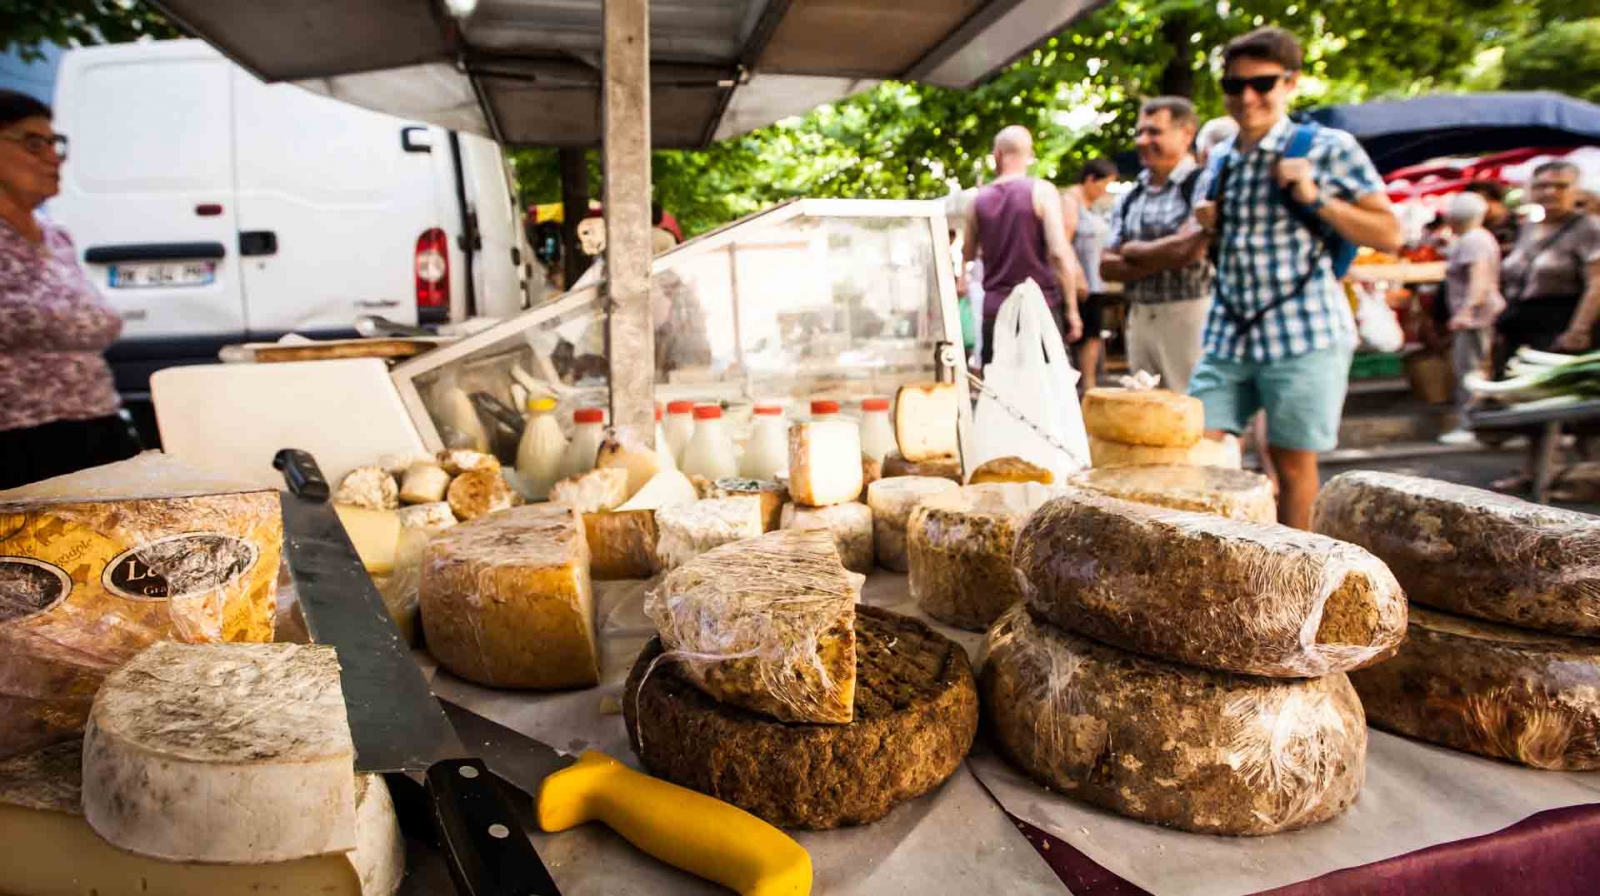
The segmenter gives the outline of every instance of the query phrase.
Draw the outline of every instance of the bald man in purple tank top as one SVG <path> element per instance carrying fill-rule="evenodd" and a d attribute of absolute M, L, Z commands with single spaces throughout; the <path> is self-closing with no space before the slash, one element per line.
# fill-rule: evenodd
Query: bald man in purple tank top
<path fill-rule="evenodd" d="M 963 252 L 965 262 L 970 263 L 981 254 L 983 259 L 983 364 L 992 360 L 995 320 L 1001 305 L 1016 287 L 1031 277 L 1040 287 L 1065 341 L 1070 343 L 1080 337 L 1082 326 L 1076 303 L 1076 261 L 1064 227 L 1060 202 L 1054 186 L 1026 174 L 1034 159 L 1032 136 L 1024 126 L 1009 126 L 995 137 L 993 156 L 997 178 L 979 190 L 966 221 Z M 965 292 L 965 274 L 959 287 Z"/>

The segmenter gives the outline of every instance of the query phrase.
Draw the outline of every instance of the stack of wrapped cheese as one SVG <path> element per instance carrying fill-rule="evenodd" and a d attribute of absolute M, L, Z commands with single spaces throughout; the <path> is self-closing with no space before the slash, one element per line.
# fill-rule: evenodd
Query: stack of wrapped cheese
<path fill-rule="evenodd" d="M 791 501 L 781 509 L 780 529 L 821 529 L 831 533 L 844 566 L 851 571 L 863 574 L 870 573 L 874 565 L 873 514 L 868 505 L 860 501 L 864 483 L 863 462 L 859 428 L 853 422 L 828 420 L 794 423 L 789 429 L 789 471 L 788 490 Z"/>
<path fill-rule="evenodd" d="M 1124 377 L 1128 385 L 1123 387 L 1104 387 L 1089 390 L 1083 401 L 1083 414 L 1093 467 L 1108 467 L 1134 465 L 1167 464 L 1240 467 L 1240 454 L 1237 440 L 1231 436 L 1221 442 L 1203 438 L 1204 411 L 1200 401 L 1192 397 L 1149 387 L 1146 382 Z"/>
<path fill-rule="evenodd" d="M 1259 836 L 1299 828 L 1336 817 L 1355 799 L 1364 780 L 1366 729 L 1360 701 L 1344 672 L 1383 660 L 1405 635 L 1405 598 L 1385 564 L 1359 547 L 1272 524 L 1141 504 L 1074 487 L 1048 501 L 1028 519 L 1017 538 L 1013 562 L 1023 597 L 988 632 L 983 682 L 984 709 L 1004 753 L 1044 785 L 1140 820 L 1205 833 Z M 1159 496 L 1160 482 L 1118 483 L 1116 488 Z M 1196 475 L 1250 475 L 1212 469 Z"/>
<path fill-rule="evenodd" d="M 1375 726 L 1449 747 L 1551 770 L 1600 770 L 1600 519 L 1465 486 L 1391 473 L 1362 471 L 1341 474 L 1326 485 L 1313 510 L 1315 530 L 1365 547 L 1388 562 L 1412 603 L 1408 636 L 1393 660 L 1350 676 Z"/>
<path fill-rule="evenodd" d="M 969 748 L 977 726 L 977 696 L 965 650 L 918 621 L 856 603 L 860 577 L 846 570 L 828 530 L 802 527 L 779 530 L 714 548 L 684 561 L 647 594 L 646 610 L 660 633 L 639 656 L 625 687 L 623 706 L 632 747 L 650 773 L 734 804 L 780 827 L 825 828 L 875 821 L 898 804 L 928 792 L 954 772 Z"/>

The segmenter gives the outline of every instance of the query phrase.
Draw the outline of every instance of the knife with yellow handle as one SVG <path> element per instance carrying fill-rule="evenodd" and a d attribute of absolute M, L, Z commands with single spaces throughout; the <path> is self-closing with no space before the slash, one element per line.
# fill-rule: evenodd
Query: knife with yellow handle
<path fill-rule="evenodd" d="M 545 744 L 443 699 L 444 711 L 464 741 L 473 744 L 493 772 L 515 788 L 534 797 L 533 818 L 544 832 L 555 833 L 592 821 L 600 821 L 641 850 L 670 865 L 725 886 L 743 896 L 809 896 L 813 875 L 810 855 L 797 842 L 767 822 L 725 802 L 633 770 L 603 752 L 587 751 L 575 761 Z"/>

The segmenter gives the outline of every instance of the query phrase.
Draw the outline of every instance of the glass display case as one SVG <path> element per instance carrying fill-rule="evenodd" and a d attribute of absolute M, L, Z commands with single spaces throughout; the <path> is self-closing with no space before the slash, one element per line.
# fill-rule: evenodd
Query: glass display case
<path fill-rule="evenodd" d="M 411 417 L 429 448 L 468 447 L 491 452 L 513 464 L 531 398 L 554 398 L 562 427 L 571 432 L 574 409 L 609 405 L 608 379 L 612 365 L 653 364 L 657 405 L 683 400 L 722 406 L 737 440 L 746 429 L 755 403 L 782 403 L 790 420 L 807 417 L 811 399 L 837 399 L 846 414 L 859 413 L 861 399 L 893 396 L 902 384 L 964 377 L 959 314 L 946 223 L 940 202 L 856 200 L 796 200 L 740 220 L 674 248 L 653 259 L 651 287 L 655 358 L 612 358 L 606 340 L 607 300 L 604 282 L 579 288 L 466 339 L 400 365 L 392 376 Z M 969 430 L 971 408 L 964 408 L 961 432 Z"/>

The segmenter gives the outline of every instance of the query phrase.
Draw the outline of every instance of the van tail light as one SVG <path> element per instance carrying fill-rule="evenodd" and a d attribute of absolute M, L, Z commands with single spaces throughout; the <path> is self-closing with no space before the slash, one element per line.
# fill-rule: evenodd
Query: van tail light
<path fill-rule="evenodd" d="M 423 232 L 416 241 L 414 257 L 415 296 L 420 318 L 425 310 L 436 310 L 447 315 L 450 302 L 449 259 L 447 236 L 441 228 L 432 228 Z"/>

